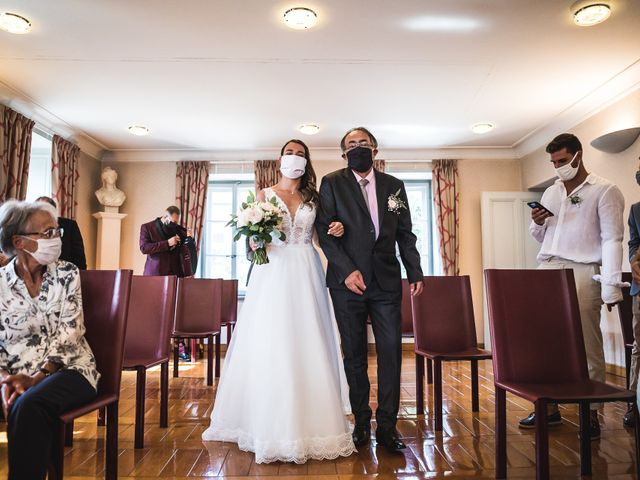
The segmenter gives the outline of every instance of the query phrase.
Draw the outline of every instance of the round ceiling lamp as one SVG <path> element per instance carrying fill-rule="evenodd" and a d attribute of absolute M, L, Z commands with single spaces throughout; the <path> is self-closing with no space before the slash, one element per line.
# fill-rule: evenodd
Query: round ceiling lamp
<path fill-rule="evenodd" d="M 0 29 L 13 34 L 24 34 L 28 33 L 31 29 L 31 25 L 30 21 L 26 18 L 17 14 L 9 12 L 2 12 L 0 15 Z"/>
<path fill-rule="evenodd" d="M 471 131 L 474 133 L 479 134 L 485 134 L 493 130 L 494 128 L 494 124 L 485 122 L 483 123 L 479 123 L 475 124 L 471 127 Z"/>
<path fill-rule="evenodd" d="M 304 124 L 300 126 L 299 125 L 298 130 L 302 133 L 308 135 L 313 135 L 318 133 L 320 129 L 321 128 L 317 125 L 313 124 Z"/>
<path fill-rule="evenodd" d="M 317 14 L 311 9 L 303 7 L 298 7 L 287 10 L 284 14 L 284 21 L 287 26 L 293 29 L 300 30 L 305 30 L 313 27 L 317 22 Z"/>
<path fill-rule="evenodd" d="M 147 127 L 142 125 L 132 125 L 128 127 L 129 132 L 133 135 L 138 136 L 144 136 L 149 134 L 151 130 Z"/>
<path fill-rule="evenodd" d="M 597 3 L 586 2 L 583 0 L 573 4 L 571 9 L 573 14 L 574 23 L 579 26 L 587 27 L 596 25 L 605 21 L 611 16 L 611 9 L 609 5 L 601 2 Z"/>

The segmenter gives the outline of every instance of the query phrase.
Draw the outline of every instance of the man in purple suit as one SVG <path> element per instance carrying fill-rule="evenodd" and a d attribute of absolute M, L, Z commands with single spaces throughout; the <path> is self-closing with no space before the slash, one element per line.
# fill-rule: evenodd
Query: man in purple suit
<path fill-rule="evenodd" d="M 179 225 L 181 210 L 175 206 L 169 206 L 163 216 L 141 226 L 140 235 L 140 251 L 147 256 L 144 272 L 145 276 L 175 275 L 179 277 L 192 276 L 192 270 L 184 263 L 181 247 L 192 236 L 190 231 Z"/>

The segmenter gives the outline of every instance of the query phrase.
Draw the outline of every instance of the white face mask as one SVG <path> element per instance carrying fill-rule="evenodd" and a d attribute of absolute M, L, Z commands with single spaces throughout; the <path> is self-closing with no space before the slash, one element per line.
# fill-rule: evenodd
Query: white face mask
<path fill-rule="evenodd" d="M 555 169 L 557 176 L 563 181 L 569 181 L 573 179 L 577 175 L 580 165 L 581 161 L 579 161 L 577 166 L 573 168 L 572 164 L 576 157 L 579 152 L 576 152 L 573 157 L 571 161 L 564 165 Z"/>
<path fill-rule="evenodd" d="M 287 177 L 285 178 L 295 179 L 299 178 L 304 175 L 306 167 L 307 162 L 306 158 L 295 155 L 283 155 L 281 158 L 281 163 L 280 170 L 283 176 Z"/>
<path fill-rule="evenodd" d="M 41 265 L 48 265 L 57 261 L 61 255 L 62 247 L 62 241 L 60 237 L 49 239 L 40 239 L 36 240 L 38 246 L 35 252 L 31 252 L 25 249 L 24 251 L 30 255 Z"/>

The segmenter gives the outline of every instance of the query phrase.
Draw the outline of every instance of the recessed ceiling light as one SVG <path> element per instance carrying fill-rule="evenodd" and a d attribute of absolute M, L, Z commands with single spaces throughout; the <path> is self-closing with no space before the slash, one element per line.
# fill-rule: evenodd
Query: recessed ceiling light
<path fill-rule="evenodd" d="M 573 4 L 572 8 L 575 24 L 579 26 L 592 26 L 603 22 L 609 18 L 611 13 L 611 10 L 609 5 L 605 3 L 586 3 L 582 1 Z"/>
<path fill-rule="evenodd" d="M 150 129 L 148 127 L 140 125 L 133 125 L 128 127 L 129 132 L 134 135 L 139 136 L 144 136 L 149 134 L 150 133 Z"/>
<path fill-rule="evenodd" d="M 8 12 L 2 12 L 0 15 L 0 29 L 15 34 L 24 34 L 28 33 L 31 29 L 31 24 L 28 19 L 17 14 Z"/>
<path fill-rule="evenodd" d="M 314 26 L 317 22 L 317 15 L 313 10 L 303 7 L 298 7 L 287 10 L 284 14 L 284 21 L 287 26 L 293 29 L 300 30 L 308 29 Z"/>
<path fill-rule="evenodd" d="M 298 130 L 302 133 L 308 135 L 313 135 L 318 133 L 320 129 L 321 128 L 317 125 L 313 124 L 304 124 L 300 126 L 299 125 Z"/>
<path fill-rule="evenodd" d="M 477 123 L 472 126 L 471 129 L 472 132 L 478 134 L 484 134 L 489 132 L 494 129 L 494 125 L 491 123 Z"/>

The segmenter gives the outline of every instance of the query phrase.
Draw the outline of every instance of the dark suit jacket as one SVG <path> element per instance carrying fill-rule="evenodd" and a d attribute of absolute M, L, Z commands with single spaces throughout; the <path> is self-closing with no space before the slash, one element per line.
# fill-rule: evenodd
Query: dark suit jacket
<path fill-rule="evenodd" d="M 182 271 L 180 261 L 180 257 L 176 248 L 170 249 L 167 238 L 161 228 L 161 223 L 159 219 L 155 220 L 142 225 L 140 232 L 140 249 L 143 254 L 147 255 L 144 271 L 144 276 L 150 276 L 173 275 L 182 276 Z"/>
<path fill-rule="evenodd" d="M 346 168 L 332 173 L 324 177 L 320 190 L 320 207 L 317 214 L 316 227 L 320 244 L 328 260 L 327 283 L 328 288 L 346 288 L 343 281 L 354 271 L 359 269 L 368 285 L 374 277 L 382 290 L 391 291 L 401 290 L 401 270 L 396 255 L 396 243 L 399 248 L 401 258 L 411 283 L 422 281 L 423 275 L 420 264 L 420 256 L 416 248 L 416 237 L 412 232 L 412 223 L 405 189 L 402 181 L 390 175 L 375 171 L 380 233 L 376 241 L 374 227 L 362 193 L 351 169 Z M 388 198 L 397 192 L 408 207 L 396 213 L 388 211 Z M 336 238 L 327 234 L 328 226 L 333 220 L 344 223 L 345 233 L 342 238 Z"/>
<path fill-rule="evenodd" d="M 64 232 L 62 239 L 62 251 L 60 259 L 74 264 L 81 270 L 86 270 L 87 266 L 82 235 L 77 222 L 69 218 L 59 217 L 58 222 L 59 227 L 63 228 Z"/>
<path fill-rule="evenodd" d="M 629 260 L 632 261 L 640 246 L 640 203 L 636 203 L 631 205 L 628 222 L 630 234 L 629 244 Z M 635 281 L 632 281 L 631 295 L 637 295 L 640 289 L 639 288 Z"/>

